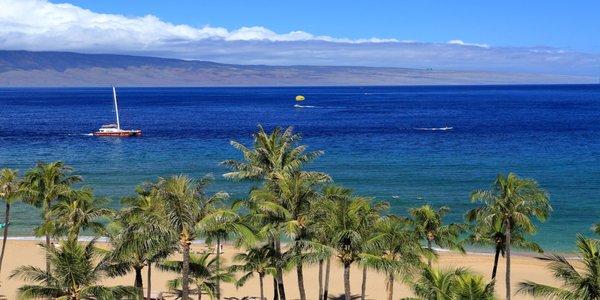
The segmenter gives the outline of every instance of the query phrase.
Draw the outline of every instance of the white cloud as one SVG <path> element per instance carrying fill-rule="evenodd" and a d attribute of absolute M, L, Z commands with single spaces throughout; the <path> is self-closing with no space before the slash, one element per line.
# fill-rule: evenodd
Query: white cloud
<path fill-rule="evenodd" d="M 565 51 L 553 48 L 495 47 L 486 44 L 465 42 L 459 39 L 451 40 L 445 43 L 426 43 L 409 40 L 378 38 L 353 39 L 312 34 L 304 31 L 294 31 L 286 33 L 278 33 L 262 26 L 246 27 L 232 30 L 213 26 L 195 27 L 183 24 L 174 24 L 161 20 L 155 16 L 132 17 L 114 14 L 102 14 L 67 3 L 58 4 L 43 0 L 0 0 L 0 49 L 50 50 L 92 53 L 112 53 L 149 55 L 178 58 L 208 60 L 220 62 L 250 64 L 272 64 L 353 65 L 453 69 L 462 69 L 545 72 L 571 74 L 587 74 L 597 76 L 600 72 L 600 55 Z"/>
<path fill-rule="evenodd" d="M 473 43 L 468 43 L 458 39 L 454 39 L 447 42 L 448 44 L 464 46 L 472 46 L 484 48 L 489 48 L 489 45 L 485 44 Z"/>
<path fill-rule="evenodd" d="M 7 38 L 3 42 L 3 46 L 15 46 L 19 44 L 24 44 L 32 48 L 39 47 L 57 47 L 59 43 L 61 48 L 81 48 L 99 45 L 111 44 L 120 48 L 149 47 L 154 47 L 179 41 L 199 41 L 207 39 L 213 39 L 229 41 L 309 41 L 313 40 L 333 42 L 354 43 L 373 43 L 397 41 L 393 39 L 381 39 L 377 38 L 356 40 L 326 36 L 316 36 L 303 31 L 296 31 L 280 34 L 260 26 L 244 27 L 230 31 L 221 27 L 204 26 L 199 28 L 186 25 L 176 25 L 161 20 L 155 16 L 151 15 L 133 18 L 120 15 L 98 13 L 67 3 L 56 4 L 43 0 L 0 0 L 0 36 Z"/>

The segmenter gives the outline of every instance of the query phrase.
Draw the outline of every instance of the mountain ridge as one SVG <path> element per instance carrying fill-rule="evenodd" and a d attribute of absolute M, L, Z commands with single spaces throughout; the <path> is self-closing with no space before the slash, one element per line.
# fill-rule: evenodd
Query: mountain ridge
<path fill-rule="evenodd" d="M 464 71 L 358 66 L 314 66 L 302 65 L 282 66 L 227 64 L 208 61 L 189 60 L 120 54 L 89 54 L 72 52 L 50 51 L 0 50 L 0 87 L 72 87 L 117 85 L 122 86 L 293 86 L 322 85 L 338 86 L 351 85 L 450 85 L 513 84 L 575 84 L 596 83 L 596 78 L 585 76 L 520 73 L 506 73 L 482 71 Z"/>

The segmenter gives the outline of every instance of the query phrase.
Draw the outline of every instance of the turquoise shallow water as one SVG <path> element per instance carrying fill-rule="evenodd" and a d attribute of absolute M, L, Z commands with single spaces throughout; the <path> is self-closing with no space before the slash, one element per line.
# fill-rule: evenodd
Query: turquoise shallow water
<path fill-rule="evenodd" d="M 550 220 L 541 226 L 535 239 L 550 250 L 571 251 L 576 232 L 587 232 L 592 223 L 600 220 L 600 85 L 577 86 L 399 87 L 352 87 L 270 88 L 118 89 L 123 127 L 143 128 L 144 137 L 132 139 L 97 138 L 86 135 L 102 124 L 112 121 L 111 89 L 0 89 L 0 166 L 26 170 L 37 160 L 63 160 L 74 167 L 97 193 L 111 198 L 113 207 L 118 207 L 118 198 L 132 193 L 136 183 L 182 172 L 196 177 L 210 172 L 217 178 L 212 190 L 224 189 L 236 197 L 243 197 L 252 183 L 227 182 L 219 176 L 226 171 L 217 162 L 240 155 L 228 145 L 231 138 L 248 144 L 258 122 L 268 127 L 293 125 L 312 149 L 324 149 L 327 153 L 309 167 L 331 173 L 337 183 L 347 185 L 360 193 L 391 202 L 393 213 L 405 213 L 408 207 L 428 203 L 451 206 L 450 220 L 458 221 L 470 206 L 468 195 L 475 188 L 487 188 L 498 172 L 514 171 L 523 176 L 536 178 L 550 193 L 555 210 Z M 38 220 L 39 213 L 29 206 L 16 206 L 12 231 L 16 235 L 31 235 L 30 229 Z M 305 104 L 314 108 L 293 109 L 295 94 L 306 95 Z M 449 126 L 452 130 L 426 130 Z"/>

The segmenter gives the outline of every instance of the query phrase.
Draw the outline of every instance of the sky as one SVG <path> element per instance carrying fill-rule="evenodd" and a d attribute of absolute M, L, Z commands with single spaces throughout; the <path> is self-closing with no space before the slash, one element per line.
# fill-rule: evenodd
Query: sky
<path fill-rule="evenodd" d="M 187 59 L 209 60 L 227 63 L 285 65 L 300 64 L 323 65 L 352 65 L 518 72 L 532 72 L 600 76 L 600 1 L 513 1 L 486 1 L 464 0 L 459 1 L 321 0 L 286 1 L 248 0 L 183 0 L 171 1 L 149 0 L 104 0 L 100 1 L 68 0 L 0 0 L 0 49 L 50 50 L 149 55 Z"/>

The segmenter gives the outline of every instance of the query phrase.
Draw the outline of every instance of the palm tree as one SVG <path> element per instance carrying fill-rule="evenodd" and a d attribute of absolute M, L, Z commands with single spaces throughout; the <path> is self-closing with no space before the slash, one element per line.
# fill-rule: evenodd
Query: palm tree
<path fill-rule="evenodd" d="M 189 274 L 190 244 L 196 236 L 195 227 L 199 218 L 200 211 L 199 204 L 196 197 L 198 187 L 191 179 L 183 175 L 180 175 L 165 179 L 160 179 L 158 185 L 158 192 L 161 198 L 164 202 L 166 218 L 169 225 L 178 236 L 180 246 L 183 256 L 181 272 L 182 276 L 181 282 L 183 299 L 188 299 L 189 293 Z"/>
<path fill-rule="evenodd" d="M 251 245 L 255 243 L 256 239 L 255 235 L 252 229 L 247 225 L 245 220 L 237 213 L 233 209 L 222 207 L 221 208 L 213 207 L 212 212 L 199 221 L 197 228 L 199 235 L 203 236 L 206 242 L 210 244 L 216 240 L 216 272 L 220 273 L 222 268 L 221 257 L 221 248 L 222 242 L 227 240 L 232 237 L 236 238 L 238 244 Z M 220 299 L 221 294 L 220 277 L 216 277 L 216 298 Z M 221 201 L 227 198 L 227 194 L 222 193 L 217 195 L 215 199 Z"/>
<path fill-rule="evenodd" d="M 322 193 L 317 201 L 312 201 L 310 212 L 306 228 L 310 231 L 311 239 L 317 244 L 322 246 L 315 250 L 315 256 L 319 264 L 319 274 L 318 278 L 319 282 L 319 300 L 329 300 L 329 282 L 331 266 L 331 257 L 334 251 L 332 247 L 333 240 L 332 239 L 336 232 L 329 214 L 322 212 L 327 212 L 330 207 L 341 198 L 351 197 L 351 190 L 345 188 L 334 186 L 329 186 L 324 188 Z"/>
<path fill-rule="evenodd" d="M 386 276 L 386 289 L 388 294 L 387 299 L 392 300 L 394 289 L 394 281 L 400 276 L 407 278 L 422 266 L 421 257 L 423 250 L 419 242 L 419 238 L 412 229 L 409 220 L 395 216 L 387 216 L 378 222 L 374 227 L 375 235 L 366 243 L 371 247 L 374 254 L 368 253 L 362 254 L 363 263 L 376 269 L 383 272 Z"/>
<path fill-rule="evenodd" d="M 304 255 L 303 251 L 306 250 L 307 243 L 310 244 L 309 233 L 306 227 L 307 222 L 307 218 L 310 212 L 310 204 L 318 198 L 318 194 L 316 191 L 317 185 L 321 184 L 330 180 L 329 176 L 323 174 L 299 171 L 292 173 L 275 173 L 276 181 L 279 191 L 279 201 L 286 210 L 290 212 L 289 219 L 283 220 L 289 224 L 294 223 L 298 230 L 292 234 L 294 239 L 293 250 L 292 249 L 296 269 L 300 299 L 306 300 L 306 292 L 304 286 L 304 278 L 303 271 Z"/>
<path fill-rule="evenodd" d="M 134 286 L 142 293 L 143 289 L 142 269 L 147 266 L 147 298 L 151 298 L 151 279 L 152 263 L 164 258 L 176 250 L 177 236 L 167 227 L 163 203 L 152 190 L 156 187 L 150 184 L 136 187 L 136 196 L 123 198 L 121 202 L 123 207 L 111 225 L 110 241 L 113 246 L 112 253 L 112 258 L 114 262 L 127 265 L 129 270 L 133 270 L 135 274 Z"/>
<path fill-rule="evenodd" d="M 96 235 L 106 235 L 104 226 L 101 220 L 114 216 L 114 211 L 103 206 L 107 203 L 106 199 L 94 197 L 93 192 L 90 188 L 85 187 L 77 190 L 70 190 L 66 195 L 62 196 L 56 204 L 50 209 L 50 219 L 54 220 L 56 233 L 66 232 L 68 238 L 77 240 L 81 230 L 91 229 Z"/>
<path fill-rule="evenodd" d="M 8 229 L 10 221 L 10 210 L 11 206 L 14 202 L 18 200 L 20 192 L 19 190 L 20 180 L 18 177 L 18 172 L 15 170 L 5 168 L 5 169 L 0 170 L 0 199 L 3 199 L 5 202 L 5 216 L 3 232 L 3 240 L 2 249 L 0 255 L 0 275 L 1 273 L 2 265 L 4 257 L 7 241 L 8 233 Z"/>
<path fill-rule="evenodd" d="M 489 226 L 494 222 L 500 220 L 504 225 L 506 244 L 505 248 L 506 264 L 506 299 L 510 300 L 511 296 L 510 267 L 511 236 L 516 231 L 531 234 L 535 233 L 536 228 L 531 219 L 534 218 L 541 222 L 545 221 L 549 215 L 552 209 L 546 192 L 532 179 L 525 179 L 519 178 L 514 172 L 507 175 L 500 174 L 495 181 L 491 190 L 479 190 L 472 193 L 471 198 L 472 201 L 484 204 L 467 214 L 474 215 L 477 220 Z"/>
<path fill-rule="evenodd" d="M 445 247 L 458 250 L 464 253 L 465 251 L 459 240 L 459 236 L 462 231 L 462 226 L 455 224 L 443 225 L 443 217 L 451 210 L 445 206 L 441 207 L 437 211 L 429 205 L 423 205 L 423 206 L 409 210 L 413 220 L 414 228 L 420 239 L 426 240 L 427 247 L 431 253 L 435 253 L 431 246 L 434 244 L 440 247 Z M 428 258 L 428 266 L 431 267 L 432 263 L 431 255 Z"/>
<path fill-rule="evenodd" d="M 298 222 L 292 220 L 290 211 L 280 204 L 275 193 L 265 187 L 251 191 L 249 199 L 238 204 L 245 205 L 250 212 L 248 216 L 249 221 L 257 231 L 259 236 L 266 240 L 273 250 L 271 253 L 271 261 L 275 270 L 274 279 L 274 299 L 285 299 L 285 290 L 283 282 L 283 270 L 289 265 L 290 253 L 284 253 L 281 248 L 281 236 L 286 235 L 292 239 L 298 233 L 299 229 Z"/>
<path fill-rule="evenodd" d="M 135 224 L 127 223 L 113 223 L 111 227 L 115 233 L 108 234 L 113 248 L 110 254 L 111 262 L 126 267 L 126 272 L 134 271 L 135 274 L 133 286 L 138 290 L 139 298 L 143 298 L 143 290 L 144 286 L 143 282 L 142 273 L 143 268 L 147 268 L 147 296 L 150 300 L 151 290 L 151 275 L 152 263 L 165 258 L 175 250 L 174 246 L 176 241 L 169 233 L 153 235 L 144 227 L 134 229 Z"/>
<path fill-rule="evenodd" d="M 496 299 L 494 292 L 494 282 L 486 283 L 484 281 L 483 276 L 469 273 L 461 274 L 456 278 L 456 282 L 452 288 L 453 298 L 457 300 L 491 300 Z"/>
<path fill-rule="evenodd" d="M 319 282 L 318 295 L 317 299 L 322 300 L 324 299 L 324 294 L 327 293 L 324 288 L 324 274 L 328 282 L 329 276 L 332 250 L 329 246 L 332 233 L 326 231 L 330 228 L 320 225 L 326 221 L 321 218 L 322 212 L 317 209 L 316 205 L 320 200 L 312 202 L 310 212 L 306 226 L 308 232 L 307 234 L 314 245 L 312 247 L 310 255 L 313 261 L 318 261 L 318 280 Z"/>
<path fill-rule="evenodd" d="M 591 300 L 595 300 L 600 299 L 600 241 L 595 239 L 590 239 L 580 235 L 577 238 L 577 246 L 581 263 L 576 265 L 571 264 L 564 256 L 558 255 L 547 255 L 538 259 L 548 263 L 547 268 L 553 273 L 554 277 L 562 282 L 562 286 L 556 287 L 537 283 L 530 281 L 520 282 L 517 293 L 529 295 L 546 299 L 561 299 L 568 300 L 572 299 Z"/>
<path fill-rule="evenodd" d="M 482 276 L 473 274 L 469 270 L 464 268 L 448 269 L 435 269 L 427 267 L 423 269 L 418 280 L 410 286 L 417 297 L 415 298 L 403 298 L 406 299 L 440 300 L 464 300 L 468 299 L 477 300 L 490 300 L 495 299 L 494 296 L 493 282 L 485 283 Z"/>
<path fill-rule="evenodd" d="M 105 259 L 99 256 L 99 252 L 94 246 L 94 240 L 85 246 L 79 244 L 74 240 L 68 240 L 61 243 L 61 248 L 42 246 L 46 252 L 46 256 L 51 263 L 52 268 L 47 272 L 35 266 L 22 266 L 13 271 L 9 278 L 17 278 L 35 283 L 35 284 L 21 286 L 18 290 L 19 297 L 27 299 L 46 297 L 74 300 L 85 299 L 118 299 L 129 296 L 135 297 L 137 292 L 136 288 L 123 286 L 107 287 L 98 284 L 107 276 L 117 276 L 123 274 L 123 270 L 107 263 Z"/>
<path fill-rule="evenodd" d="M 72 175 L 73 169 L 62 162 L 59 161 L 50 163 L 38 162 L 36 166 L 26 172 L 22 185 L 23 197 L 24 202 L 39 208 L 43 208 L 43 223 L 36 231 L 36 235 L 45 235 L 45 244 L 48 249 L 50 246 L 50 239 L 54 232 L 54 226 L 50 214 L 50 210 L 53 204 L 61 198 L 69 194 L 72 184 L 81 181 L 81 177 Z M 46 257 L 46 271 L 50 272 L 50 259 Z"/>
<path fill-rule="evenodd" d="M 344 288 L 346 300 L 351 300 L 350 283 L 350 266 L 360 259 L 367 243 L 366 237 L 362 233 L 366 231 L 363 226 L 368 223 L 365 220 L 370 217 L 371 204 L 369 199 L 352 196 L 350 191 L 340 187 L 330 186 L 323 191 L 326 196 L 319 205 L 328 221 L 322 226 L 330 226 L 330 232 L 335 232 L 331 239 L 331 246 L 334 250 L 338 259 L 342 264 L 344 268 Z"/>
<path fill-rule="evenodd" d="M 274 274 L 275 272 L 271 259 L 274 249 L 267 244 L 260 247 L 250 248 L 244 253 L 239 253 L 234 256 L 234 261 L 242 263 L 242 264 L 230 266 L 230 270 L 233 272 L 243 272 L 243 275 L 236 281 L 236 287 L 241 287 L 251 278 L 256 274 L 258 275 L 259 279 L 260 295 L 260 299 L 264 300 L 264 277 L 268 274 Z"/>
<path fill-rule="evenodd" d="M 451 269 L 440 269 L 427 267 L 423 269 L 418 280 L 414 282 L 411 286 L 415 295 L 416 295 L 418 299 L 431 300 L 439 300 L 452 299 L 452 288 L 455 283 L 456 285 L 456 279 L 459 275 L 467 273 L 469 271 L 463 268 Z"/>
<path fill-rule="evenodd" d="M 224 199 L 227 194 L 223 192 L 219 192 L 211 196 L 205 195 L 205 188 L 213 180 L 209 177 L 194 181 L 183 175 L 178 175 L 166 179 L 160 178 L 155 191 L 163 203 L 167 225 L 178 235 L 181 250 L 183 254 L 181 283 L 183 299 L 187 299 L 189 292 L 189 266 L 190 244 L 204 228 L 209 228 L 208 224 L 218 221 L 223 215 L 222 211 L 216 209 L 215 205 Z"/>
<path fill-rule="evenodd" d="M 304 164 L 313 160 L 323 154 L 323 151 L 306 152 L 307 146 L 298 144 L 301 139 L 300 135 L 294 133 L 292 127 L 288 127 L 285 131 L 277 127 L 270 133 L 265 132 L 264 128 L 259 125 L 257 134 L 253 134 L 253 150 L 235 141 L 231 142 L 232 146 L 241 152 L 244 158 L 244 161 L 232 160 L 227 160 L 221 163 L 232 169 L 232 172 L 224 174 L 224 177 L 239 180 L 265 180 L 265 189 L 277 195 L 279 188 L 276 183 L 276 174 L 286 173 L 291 174 L 301 171 Z M 283 282 L 283 275 L 282 265 L 278 263 L 276 278 L 278 289 L 278 298 L 285 300 L 285 290 Z M 273 242 L 277 257 L 282 257 L 279 236 L 273 236 Z M 319 172 L 309 172 L 317 174 Z"/>
<path fill-rule="evenodd" d="M 363 223 L 361 227 L 364 230 L 360 233 L 367 242 L 367 246 L 363 251 L 363 255 L 378 255 L 382 253 L 375 244 L 375 247 L 369 247 L 372 242 L 377 240 L 376 236 L 380 234 L 376 229 L 382 220 L 382 213 L 389 208 L 389 204 L 385 202 L 380 202 L 373 205 L 369 205 L 368 209 L 365 213 L 365 217 L 363 219 Z M 361 300 L 366 300 L 366 289 L 368 268 L 373 267 L 377 268 L 367 260 L 363 258 L 359 261 L 362 266 Z"/>
<path fill-rule="evenodd" d="M 217 281 L 231 282 L 235 281 L 233 275 L 227 271 L 219 271 L 217 265 L 217 257 L 211 257 L 211 253 L 206 253 L 199 255 L 191 254 L 189 260 L 189 271 L 191 284 L 195 285 L 197 290 L 198 300 L 201 300 L 202 293 L 208 294 L 211 298 L 216 297 L 217 291 Z M 162 270 L 181 273 L 183 269 L 183 261 L 174 261 L 166 261 L 158 264 L 158 268 Z M 180 278 L 168 281 L 168 285 L 171 290 L 179 288 L 182 284 L 182 279 Z"/>
<path fill-rule="evenodd" d="M 240 180 L 247 180 L 249 179 L 270 181 L 275 179 L 274 174 L 284 172 L 292 173 L 300 170 L 304 164 L 313 160 L 322 155 L 323 151 L 306 152 L 307 146 L 298 144 L 301 139 L 300 135 L 294 133 L 292 126 L 283 131 L 280 127 L 276 127 L 271 133 L 267 133 L 260 124 L 257 133 L 253 134 L 253 149 L 248 148 L 239 142 L 231 141 L 231 145 L 242 153 L 244 158 L 244 161 L 232 160 L 227 160 L 222 162 L 222 164 L 232 169 L 232 172 L 224 174 L 225 177 Z"/>
<path fill-rule="evenodd" d="M 138 290 L 141 299 L 143 296 L 143 284 L 142 271 L 146 266 L 147 272 L 147 296 L 149 299 L 152 289 L 151 285 L 152 267 L 152 263 L 165 258 L 173 252 L 174 252 L 177 239 L 172 233 L 163 231 L 158 231 L 133 221 L 128 222 L 122 219 L 111 224 L 111 228 L 109 236 L 112 245 L 111 260 L 113 263 L 120 264 L 127 267 L 127 272 L 134 270 L 135 275 L 134 280 L 134 285 Z"/>
<path fill-rule="evenodd" d="M 494 251 L 495 253 L 491 276 L 492 280 L 495 280 L 497 272 L 498 263 L 500 255 L 505 256 L 506 242 L 505 232 L 502 221 L 498 220 L 494 220 L 489 224 L 476 223 L 467 239 L 468 242 L 475 245 L 485 246 L 490 245 L 494 247 Z M 537 243 L 527 240 L 520 230 L 513 230 L 511 237 L 511 246 L 536 252 L 543 253 L 543 250 Z M 477 221 L 475 216 L 467 215 L 467 221 L 472 222 Z"/>

